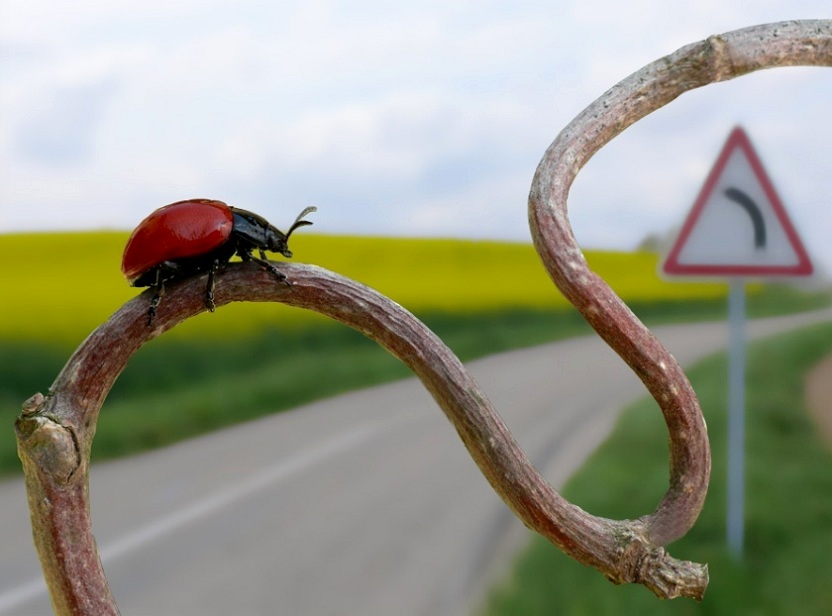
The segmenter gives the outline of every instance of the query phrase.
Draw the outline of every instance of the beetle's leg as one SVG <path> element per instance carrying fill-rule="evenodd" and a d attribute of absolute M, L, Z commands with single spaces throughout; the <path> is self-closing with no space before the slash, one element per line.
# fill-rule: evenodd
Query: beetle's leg
<path fill-rule="evenodd" d="M 260 249 L 259 248 L 260 258 L 254 257 L 251 253 L 252 247 L 242 249 L 238 249 L 237 253 L 243 261 L 252 261 L 256 263 L 261 267 L 276 277 L 280 283 L 282 282 L 290 287 L 292 283 L 288 281 L 286 275 L 282 272 L 271 262 L 267 260 L 264 250 Z"/>
<path fill-rule="evenodd" d="M 206 308 L 213 313 L 216 307 L 214 301 L 215 275 L 219 268 L 219 259 L 215 259 L 213 262 L 211 267 L 208 272 L 208 281 L 204 300 Z"/>
<path fill-rule="evenodd" d="M 287 280 L 287 276 L 277 268 L 274 264 L 267 260 L 258 258 L 250 255 L 249 256 L 251 260 L 256 263 L 276 277 L 279 281 L 290 287 L 292 283 Z"/>
<path fill-rule="evenodd" d="M 147 315 L 147 325 L 150 326 L 156 316 L 157 310 L 165 291 L 164 284 L 164 279 L 161 274 L 161 268 L 156 269 L 156 278 L 153 287 L 155 290 L 154 294 L 150 302 Z"/>
<path fill-rule="evenodd" d="M 251 252 L 252 248 L 250 247 L 245 247 L 241 246 L 237 248 L 236 253 L 241 259 L 244 262 L 249 262 L 252 258 Z"/>

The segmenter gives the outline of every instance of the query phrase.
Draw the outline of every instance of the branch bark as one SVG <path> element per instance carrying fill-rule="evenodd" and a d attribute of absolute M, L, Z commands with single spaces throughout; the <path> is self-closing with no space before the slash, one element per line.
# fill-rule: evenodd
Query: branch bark
<path fill-rule="evenodd" d="M 696 520 L 704 502 L 710 470 L 710 456 L 706 430 L 696 396 L 677 362 L 600 277 L 590 271 L 571 230 L 566 205 L 570 186 L 579 170 L 598 150 L 631 125 L 691 89 L 730 79 L 764 68 L 800 65 L 832 66 L 832 20 L 817 20 L 778 23 L 752 27 L 712 37 L 685 47 L 646 66 L 613 87 L 578 115 L 548 148 L 536 172 L 529 198 L 529 219 L 535 245 L 554 283 L 616 352 L 637 373 L 661 408 L 670 432 L 671 485 L 655 512 L 645 519 L 645 537 L 650 544 L 664 545 L 684 535 Z"/>
<path fill-rule="evenodd" d="M 765 67 L 796 65 L 832 65 L 832 21 L 807 21 L 760 26 L 713 37 L 682 49 L 642 69 L 607 92 L 568 125 L 547 151 L 536 173 L 530 196 L 529 214 L 534 242 L 554 282 L 603 337 L 640 376 L 664 412 L 671 438 L 671 485 L 655 512 L 637 520 L 614 521 L 590 515 L 561 497 L 534 469 L 487 398 L 452 352 L 425 326 L 401 306 L 365 286 L 312 265 L 282 264 L 293 286 L 275 284 L 274 277 L 252 264 L 233 264 L 217 278 L 216 305 L 236 301 L 276 301 L 323 313 L 367 335 L 399 358 L 418 375 L 458 431 L 462 441 L 490 483 L 523 522 L 581 562 L 595 567 L 613 582 L 641 582 L 660 597 L 702 596 L 707 585 L 707 566 L 672 559 L 661 546 L 685 534 L 698 516 L 708 484 L 710 457 L 705 426 L 694 393 L 677 363 L 599 277 L 589 270 L 570 229 L 566 209 L 567 192 L 578 170 L 598 149 L 631 124 L 687 90 Z M 38 394 L 26 402 L 16 424 L 19 452 L 24 468 L 34 536 L 56 614 L 118 615 L 91 533 L 88 491 L 89 460 L 98 414 L 107 393 L 133 353 L 147 341 L 203 310 L 204 276 L 170 285 L 153 327 L 145 325 L 149 291 L 128 302 L 77 349 L 45 397 Z"/>

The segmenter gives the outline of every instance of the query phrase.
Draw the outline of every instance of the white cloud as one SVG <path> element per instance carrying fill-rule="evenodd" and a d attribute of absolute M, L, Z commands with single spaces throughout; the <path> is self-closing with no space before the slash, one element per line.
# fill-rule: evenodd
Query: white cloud
<path fill-rule="evenodd" d="M 42 0 L 9 0 L 0 29 L 7 78 L 0 92 L 0 111 L 7 128 L 0 136 L 0 165 L 7 179 L 0 187 L 0 231 L 48 227 L 130 227 L 151 209 L 181 198 L 200 195 L 226 199 L 279 219 L 314 201 L 321 209 L 315 223 L 327 231 L 450 235 L 528 239 L 525 200 L 535 166 L 549 142 L 576 113 L 614 83 L 646 63 L 707 35 L 762 22 L 824 15 L 829 7 L 821 1 L 668 3 L 652 0 L 629 2 L 426 2 L 406 4 L 376 1 L 240 2 L 82 1 L 60 5 Z M 688 94 L 632 128 L 603 150 L 577 178 L 570 205 L 576 236 L 590 246 L 631 247 L 647 234 L 679 223 L 733 123 L 745 123 L 799 227 L 817 253 L 832 250 L 819 229 L 829 224 L 831 127 L 827 120 L 832 78 L 825 70 L 779 69 Z"/>

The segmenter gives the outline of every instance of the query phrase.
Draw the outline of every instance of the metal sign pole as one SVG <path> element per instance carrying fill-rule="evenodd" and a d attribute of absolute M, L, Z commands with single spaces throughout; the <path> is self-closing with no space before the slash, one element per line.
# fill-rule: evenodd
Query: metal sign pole
<path fill-rule="evenodd" d="M 729 379 L 728 434 L 727 531 L 727 541 L 730 550 L 735 557 L 741 558 L 743 553 L 744 533 L 744 498 L 745 384 L 745 280 L 741 278 L 733 278 L 730 282 L 729 305 L 729 360 L 728 375 Z"/>

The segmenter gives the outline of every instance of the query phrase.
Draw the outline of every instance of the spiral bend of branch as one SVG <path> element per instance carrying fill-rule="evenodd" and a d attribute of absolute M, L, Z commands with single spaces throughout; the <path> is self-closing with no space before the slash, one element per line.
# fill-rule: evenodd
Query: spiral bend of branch
<path fill-rule="evenodd" d="M 273 277 L 253 264 L 234 264 L 217 278 L 216 301 L 218 306 L 234 301 L 275 301 L 316 311 L 357 329 L 397 356 L 417 374 L 454 425 L 466 447 L 489 482 L 522 521 L 581 562 L 595 567 L 613 582 L 641 582 L 660 597 L 702 597 L 708 581 L 706 566 L 670 558 L 661 546 L 685 533 L 696 519 L 707 489 L 709 462 L 707 435 L 695 396 L 678 365 L 600 278 L 589 270 L 569 227 L 565 203 L 571 181 L 590 156 L 627 126 L 691 88 L 770 66 L 832 64 L 832 27 L 827 20 L 761 26 L 722 35 L 684 48 L 642 69 L 613 88 L 578 116 L 551 145 L 537 171 L 530 196 L 530 218 L 535 244 L 554 282 L 638 374 L 663 408 L 671 436 L 671 480 L 669 490 L 655 512 L 639 520 L 617 521 L 594 517 L 562 498 L 535 470 L 483 392 L 451 351 L 422 323 L 398 304 L 365 286 L 317 267 L 293 263 L 281 266 L 293 285 L 276 284 Z M 46 396 L 36 395 L 26 402 L 16 424 L 18 448 L 24 469 L 35 540 L 56 614 L 118 615 L 97 551 L 90 524 L 88 475 L 90 455 L 98 414 L 109 390 L 134 352 L 149 340 L 203 310 L 203 277 L 171 284 L 153 327 L 146 327 L 148 292 L 128 302 L 76 350 Z"/>
<path fill-rule="evenodd" d="M 567 200 L 569 189 L 580 168 L 600 149 L 629 126 L 689 90 L 765 68 L 800 65 L 832 66 L 832 20 L 786 22 L 752 27 L 712 37 L 684 48 L 641 69 L 603 94 L 566 126 L 547 150 L 535 174 L 529 198 L 529 217 L 534 243 L 553 281 L 603 338 L 639 376 L 662 409 L 670 434 L 671 485 L 655 512 L 645 519 L 647 537 L 651 544 L 664 545 L 684 535 L 694 523 L 704 502 L 710 471 L 710 454 L 705 425 L 695 394 L 677 362 L 601 278 L 590 270 L 569 226 Z"/>

